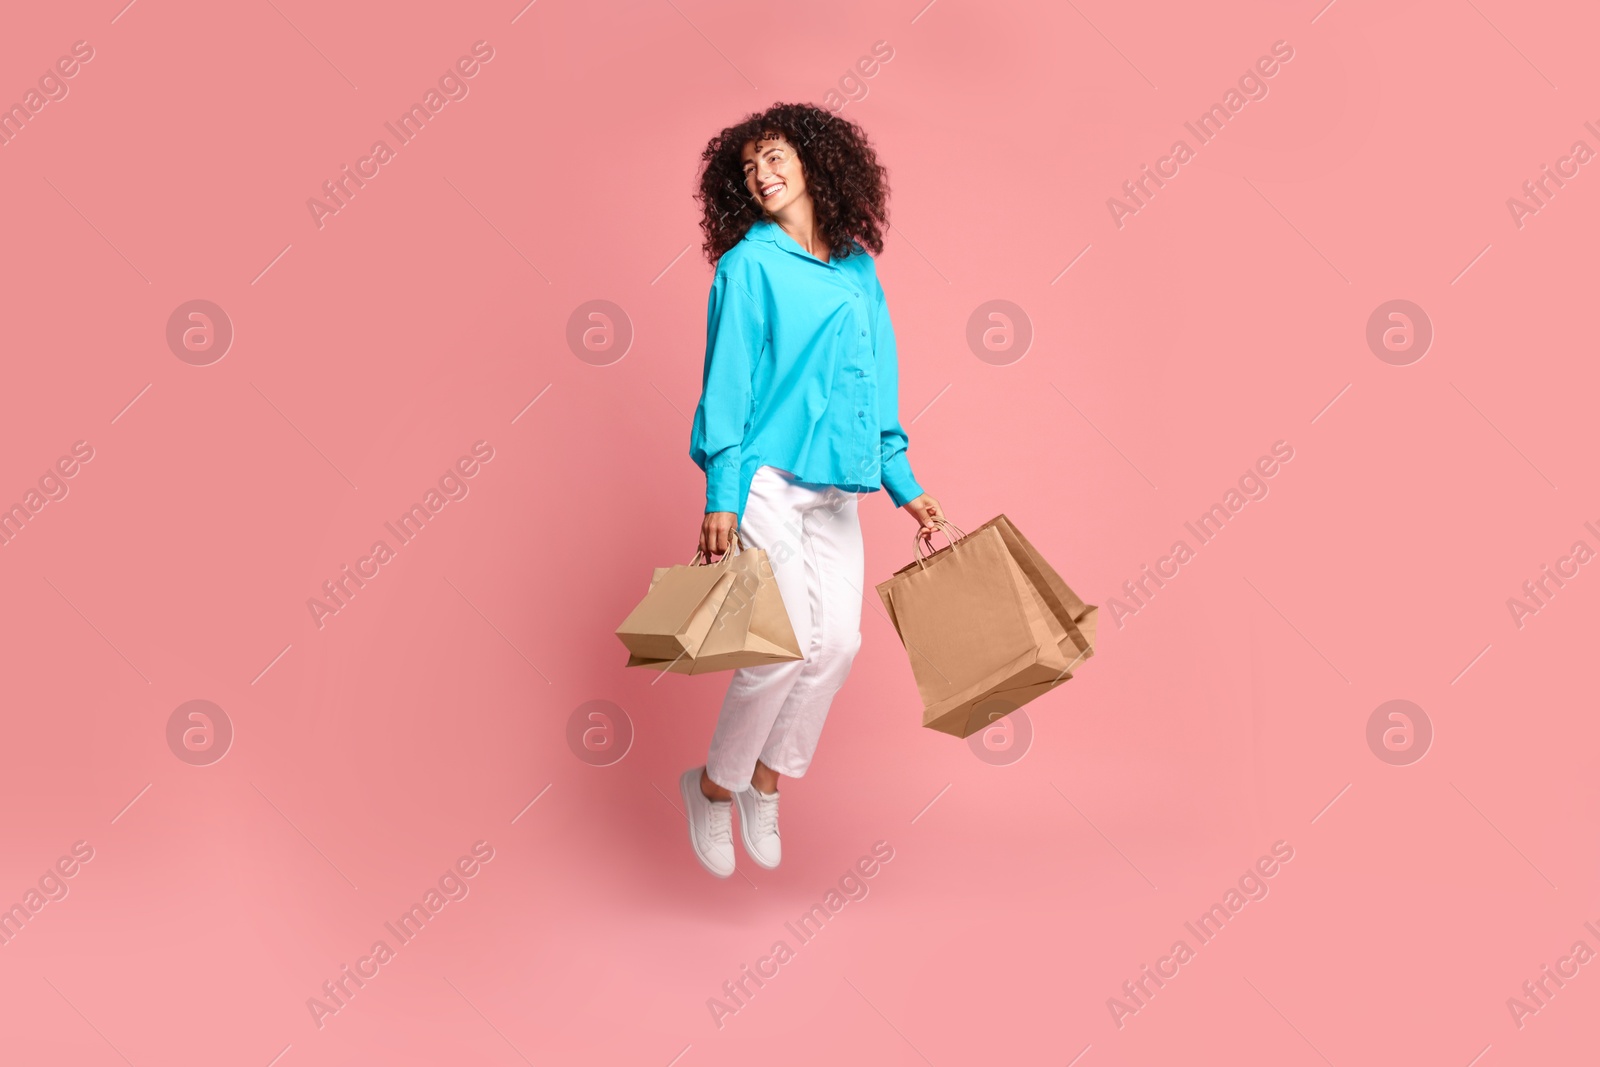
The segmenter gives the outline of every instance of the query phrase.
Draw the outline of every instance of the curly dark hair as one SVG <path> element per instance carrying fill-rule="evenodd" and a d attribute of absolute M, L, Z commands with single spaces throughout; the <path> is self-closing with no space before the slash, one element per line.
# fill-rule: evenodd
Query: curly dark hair
<path fill-rule="evenodd" d="M 876 255 L 882 254 L 888 191 L 887 171 L 860 126 L 812 104 L 777 104 L 721 131 L 709 141 L 702 153 L 703 165 L 695 198 L 702 203 L 703 252 L 714 266 L 766 212 L 746 188 L 741 152 L 747 143 L 780 136 L 793 145 L 801 161 L 807 190 L 813 201 L 816 222 L 833 259 L 851 254 L 854 240 Z"/>

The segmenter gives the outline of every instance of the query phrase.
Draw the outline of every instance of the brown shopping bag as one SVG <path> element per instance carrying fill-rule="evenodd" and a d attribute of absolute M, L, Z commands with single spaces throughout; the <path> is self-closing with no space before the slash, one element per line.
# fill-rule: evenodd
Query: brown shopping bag
<path fill-rule="evenodd" d="M 1084 604 L 1003 513 L 968 534 L 941 520 L 936 524 L 960 535 L 925 559 L 917 536 L 913 538 L 917 559 L 876 587 L 907 651 L 924 705 L 923 726 L 965 738 L 1072 677 L 1071 671 L 1092 654 L 1098 607 Z"/>
<path fill-rule="evenodd" d="M 1060 576 L 1005 515 L 1001 514 L 979 529 L 993 525 L 999 530 L 1013 557 L 1056 620 L 1068 634 L 1084 660 L 1092 656 L 1098 617 L 1098 606 L 1085 604 L 1066 584 Z"/>
<path fill-rule="evenodd" d="M 617 632 L 631 652 L 626 665 L 690 675 L 803 659 L 766 553 L 762 549 L 740 547 L 736 530 L 729 550 L 718 563 L 658 568 L 645 599 Z M 707 594 L 691 616 L 692 625 L 675 645 L 657 653 L 658 643 L 642 648 L 636 633 L 623 634 L 666 581 L 691 589 L 707 582 L 707 574 L 712 575 Z M 666 611 L 665 618 L 674 619 L 687 599 L 668 592 L 668 602 L 678 605 Z M 676 572 L 708 572 L 696 575 L 674 577 Z"/>
<path fill-rule="evenodd" d="M 656 569 L 648 592 L 616 630 L 616 634 L 631 654 L 651 658 L 672 658 L 697 651 L 711 627 L 733 581 L 726 567 L 695 566 L 693 559 L 690 564 Z"/>

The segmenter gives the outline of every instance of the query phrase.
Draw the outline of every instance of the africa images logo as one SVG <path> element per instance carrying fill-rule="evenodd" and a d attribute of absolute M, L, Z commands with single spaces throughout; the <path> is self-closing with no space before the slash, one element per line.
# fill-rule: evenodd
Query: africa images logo
<path fill-rule="evenodd" d="M 1199 149 L 1213 140 L 1250 102 L 1264 100 L 1270 91 L 1267 80 L 1273 77 L 1294 58 L 1294 48 L 1282 39 L 1273 43 L 1270 56 L 1262 55 L 1237 80 L 1237 88 L 1230 87 L 1219 102 L 1214 103 L 1192 122 L 1186 121 L 1182 125 L 1197 142 L 1193 147 L 1182 137 L 1175 140 L 1167 154 L 1157 159 L 1153 168 L 1148 164 L 1142 165 L 1142 175 L 1124 182 L 1122 188 L 1126 200 L 1108 196 L 1106 204 L 1111 220 L 1119 230 L 1124 229 L 1126 217 L 1138 214 L 1165 184 L 1179 175 L 1182 167 L 1194 159 Z"/>
<path fill-rule="evenodd" d="M 726 1025 L 725 1020 L 747 1007 L 755 994 L 780 973 L 782 966 L 792 961 L 800 949 L 812 941 L 849 903 L 864 900 L 870 892 L 869 882 L 896 856 L 893 847 L 885 839 L 873 843 L 871 854 L 862 856 L 824 893 L 821 902 L 814 904 L 796 920 L 783 923 L 786 933 L 792 936 L 795 943 L 792 947 L 786 937 L 773 942 L 768 954 L 758 958 L 754 966 L 743 964 L 738 977 L 725 981 L 721 991 L 725 999 L 708 997 L 706 1003 L 712 1019 L 719 1031 Z"/>
<path fill-rule="evenodd" d="M 383 538 L 374 541 L 367 555 L 357 558 L 354 565 L 344 564 L 337 577 L 322 582 L 323 598 L 309 597 L 306 602 L 312 621 L 318 630 L 324 629 L 326 617 L 335 615 L 349 606 L 359 591 L 382 572 L 382 568 L 397 558 L 398 549 L 410 545 L 450 502 L 465 500 L 471 490 L 468 479 L 474 478 L 496 456 L 493 446 L 485 440 L 479 440 L 472 445 L 471 455 L 463 455 L 437 479 L 437 488 L 430 487 L 420 502 L 415 502 L 394 521 L 385 521 L 384 527 L 397 543 L 393 547 Z"/>
<path fill-rule="evenodd" d="M 324 228 L 326 216 L 337 215 L 369 180 L 376 178 L 384 167 L 396 157 L 397 149 L 410 143 L 450 102 L 466 100 L 470 90 L 468 80 L 476 76 L 495 56 L 494 49 L 484 39 L 473 43 L 471 56 L 462 56 L 437 79 L 437 88 L 431 87 L 424 94 L 421 102 L 415 102 L 393 122 L 384 122 L 385 129 L 396 139 L 394 147 L 381 138 L 372 143 L 368 154 L 357 159 L 353 171 L 349 164 L 342 165 L 340 177 L 324 181 L 322 188 L 326 201 L 313 196 L 305 202 L 318 231 Z"/>
<path fill-rule="evenodd" d="M 1269 880 L 1281 871 L 1295 856 L 1293 845 L 1280 838 L 1272 844 L 1271 855 L 1261 855 L 1223 894 L 1221 901 L 1216 901 L 1194 921 L 1184 921 L 1184 929 L 1196 941 L 1192 947 L 1184 937 L 1174 941 L 1167 955 L 1157 958 L 1153 966 L 1145 963 L 1137 977 L 1124 982 L 1122 986 L 1123 999 L 1116 996 L 1107 997 L 1106 1006 L 1117 1029 L 1125 1028 L 1127 1018 L 1136 1015 L 1146 1008 L 1159 990 L 1181 973 L 1181 968 L 1195 958 L 1199 949 L 1213 941 L 1248 904 L 1266 899 L 1270 891 Z"/>
<path fill-rule="evenodd" d="M 470 883 L 496 855 L 494 848 L 486 839 L 473 843 L 470 855 L 462 855 L 425 890 L 420 901 L 416 901 L 394 921 L 387 921 L 382 925 L 395 942 L 392 946 L 386 938 L 375 939 L 368 954 L 356 959 L 354 966 L 343 964 L 337 976 L 324 982 L 319 996 L 307 997 L 306 1006 L 317 1029 L 324 1028 L 327 1018 L 343 1011 L 358 992 L 396 958 L 399 949 L 415 939 L 435 920 L 448 904 L 466 899 L 472 889 Z"/>
<path fill-rule="evenodd" d="M 1231 487 L 1226 490 L 1220 502 L 1215 502 L 1192 522 L 1186 521 L 1183 528 L 1196 539 L 1194 547 L 1181 537 L 1174 542 L 1167 555 L 1157 558 L 1153 567 L 1144 563 L 1139 577 L 1125 581 L 1122 587 L 1126 600 L 1116 597 L 1107 598 L 1106 606 L 1119 631 L 1123 628 L 1127 617 L 1136 615 L 1149 606 L 1158 591 L 1181 573 L 1181 568 L 1195 558 L 1199 548 L 1209 544 L 1252 501 L 1264 500 L 1270 493 L 1269 480 L 1294 458 L 1294 446 L 1281 439 L 1273 443 L 1270 455 L 1263 454 L 1237 479 L 1237 488 Z"/>

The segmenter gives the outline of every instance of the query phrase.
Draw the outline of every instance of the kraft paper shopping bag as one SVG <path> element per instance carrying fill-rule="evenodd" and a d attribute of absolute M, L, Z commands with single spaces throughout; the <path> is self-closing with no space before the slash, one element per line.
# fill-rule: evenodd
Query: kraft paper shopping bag
<path fill-rule="evenodd" d="M 1071 670 L 1092 654 L 1096 607 L 1084 604 L 1003 514 L 968 534 L 940 520 L 935 524 L 961 535 L 924 560 L 919 538 L 913 538 L 917 559 L 876 587 L 905 646 L 924 705 L 923 725 L 964 738 L 1071 678 Z"/>
<path fill-rule="evenodd" d="M 1071 638 L 1079 653 L 1072 656 L 1074 666 L 1092 656 L 1098 616 L 1098 606 L 1085 604 L 1009 519 L 1002 513 L 978 529 L 994 525 L 1001 533 L 1013 558 L 1054 617 Z M 1063 646 L 1062 653 L 1071 653 Z"/>
<path fill-rule="evenodd" d="M 726 566 L 698 565 L 690 564 L 656 569 L 649 588 L 644 597 L 614 632 L 632 655 L 653 659 L 671 659 L 695 652 L 709 632 L 733 582 L 733 577 Z"/>
<path fill-rule="evenodd" d="M 698 569 L 718 568 L 728 577 L 711 623 L 692 648 L 684 648 L 669 656 L 633 652 L 626 665 L 690 675 L 802 659 L 802 655 L 766 553 L 760 549 L 739 547 L 736 534 L 733 544 L 721 560 Z M 667 569 L 657 569 L 657 582 L 667 573 Z"/>

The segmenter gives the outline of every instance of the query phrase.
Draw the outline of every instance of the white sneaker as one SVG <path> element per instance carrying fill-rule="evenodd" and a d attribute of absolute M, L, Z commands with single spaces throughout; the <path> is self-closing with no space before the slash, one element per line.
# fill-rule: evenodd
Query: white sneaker
<path fill-rule="evenodd" d="M 746 853 L 759 865 L 769 869 L 777 867 L 781 860 L 781 847 L 777 822 L 779 793 L 763 794 L 752 785 L 748 789 L 733 794 L 739 808 L 741 836 Z"/>
<path fill-rule="evenodd" d="M 732 842 L 732 801 L 713 801 L 702 792 L 700 782 L 703 767 L 696 767 L 685 771 L 680 777 L 680 791 L 686 810 L 691 844 L 698 860 L 710 873 L 721 878 L 729 877 L 735 869 L 735 854 Z"/>

